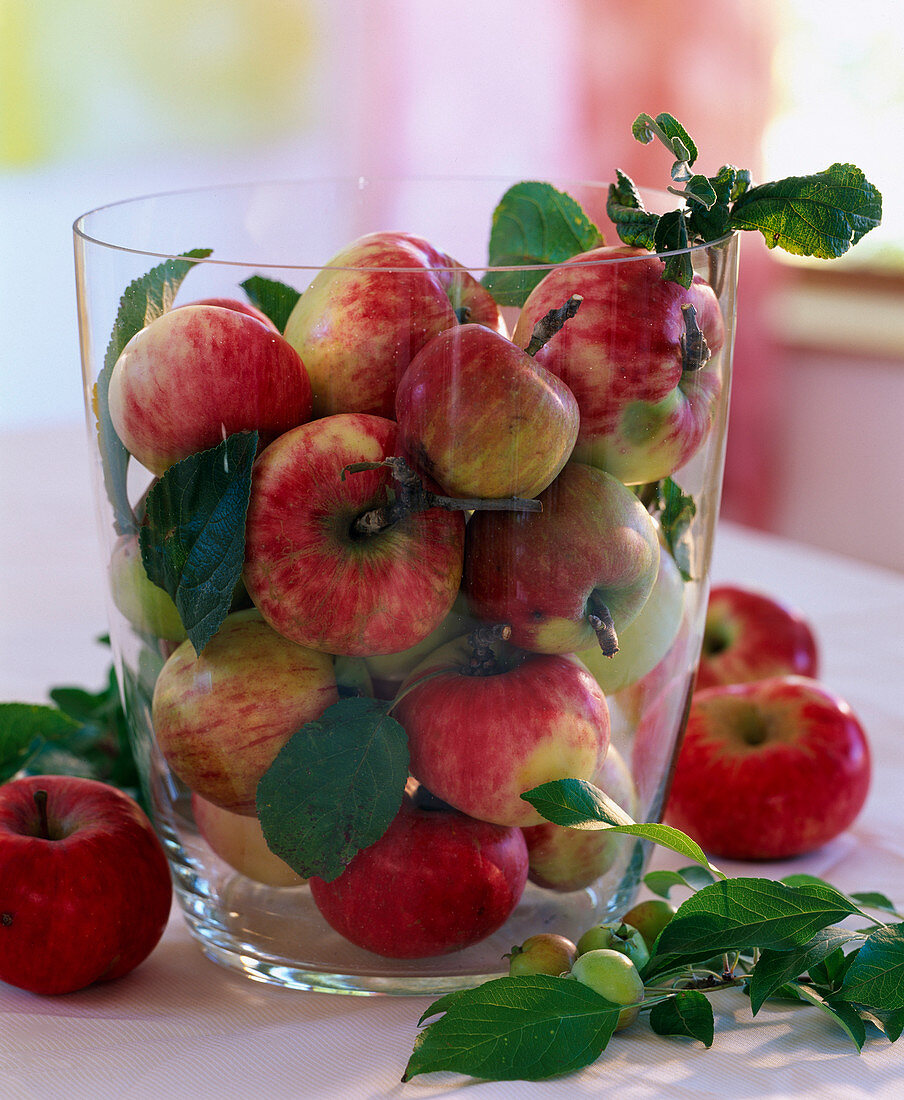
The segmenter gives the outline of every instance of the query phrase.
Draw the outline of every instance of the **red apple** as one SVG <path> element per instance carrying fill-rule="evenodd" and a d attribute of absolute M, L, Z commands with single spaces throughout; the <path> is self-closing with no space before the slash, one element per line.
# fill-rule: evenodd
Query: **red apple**
<path fill-rule="evenodd" d="M 133 799 L 110 785 L 79 777 L 52 775 L 14 779 L 0 787 L 0 980 L 38 994 L 60 994 L 78 990 L 96 981 L 110 981 L 129 973 L 151 953 L 163 934 L 171 907 L 172 885 L 165 853 L 147 817 Z"/>
<path fill-rule="evenodd" d="M 411 773 L 434 794 L 465 814 L 501 825 L 535 825 L 545 820 L 520 794 L 544 782 L 571 777 L 589 780 L 596 772 L 609 744 L 609 718 L 604 694 L 584 666 L 573 655 L 545 655 L 524 652 L 494 640 L 481 650 L 473 645 L 468 636 L 440 647 L 415 669 L 400 690 L 393 712 L 408 734 Z"/>
<path fill-rule="evenodd" d="M 400 381 L 394 408 L 403 448 L 416 466 L 452 496 L 477 498 L 533 497 L 546 488 L 566 463 L 577 437 L 579 416 L 574 397 L 565 385 L 507 337 L 478 324 L 466 324 L 447 329 L 431 339 L 414 358 Z"/>
<path fill-rule="evenodd" d="M 331 927 L 359 947 L 390 958 L 416 958 L 436 956 L 463 949 L 493 934 L 508 918 L 521 898 L 527 878 L 527 853 L 521 831 L 475 820 L 451 809 L 422 809 L 407 794 L 396 817 L 379 841 L 357 853 L 339 877 L 329 883 L 315 877 L 309 880 L 313 899 Z"/>
<path fill-rule="evenodd" d="M 252 880 L 274 887 L 293 887 L 301 885 L 307 881 L 271 851 L 264 838 L 261 825 L 256 817 L 234 813 L 208 801 L 194 792 L 191 797 L 192 812 L 200 834 L 215 854 L 231 867 Z"/>
<path fill-rule="evenodd" d="M 542 512 L 477 512 L 468 523 L 463 584 L 474 614 L 488 622 L 510 624 L 512 643 L 524 648 L 549 653 L 577 652 L 599 642 L 607 656 L 612 649 L 612 634 L 605 629 L 605 616 L 610 616 L 616 633 L 634 620 L 648 599 L 659 571 L 660 549 L 656 525 L 637 497 L 614 477 L 590 466 L 571 461 L 540 497 Z"/>
<path fill-rule="evenodd" d="M 315 418 L 348 411 L 393 417 L 397 383 L 414 355 L 433 335 L 460 322 L 458 310 L 468 320 L 505 331 L 500 311 L 491 296 L 468 271 L 421 239 L 404 233 L 380 232 L 363 236 L 342 250 L 320 271 L 299 298 L 286 324 L 285 337 L 301 355 L 312 380 Z"/>
<path fill-rule="evenodd" d="M 274 323 L 263 311 L 243 300 L 226 297 L 211 297 L 193 301 L 185 305 L 211 305 L 234 310 L 257 319 L 274 331 L 279 331 Z M 183 305 L 173 308 L 185 308 Z"/>
<path fill-rule="evenodd" d="M 381 461 L 397 453 L 397 427 L 392 421 L 364 414 L 338 414 L 308 423 L 280 437 L 259 456 L 254 466 L 246 529 L 245 585 L 253 601 L 276 631 L 299 643 L 334 654 L 363 655 L 393 653 L 415 645 L 436 628 L 452 608 L 461 578 L 464 531 L 464 515 L 435 508 L 411 513 L 377 530 L 358 531 L 356 520 L 387 504 L 391 475 L 386 468 L 343 473 L 348 464 Z"/>
<path fill-rule="evenodd" d="M 631 839 L 620 835 L 611 835 L 602 830 L 585 830 L 565 827 L 546 822 L 523 829 L 529 855 L 529 879 L 539 886 L 560 892 L 579 890 L 589 886 L 610 869 Z M 602 765 L 592 781 L 632 817 L 637 815 L 636 794 L 631 775 L 624 760 L 611 744 Z"/>
<path fill-rule="evenodd" d="M 193 791 L 224 809 L 253 816 L 257 783 L 284 744 L 301 725 L 314 719 L 339 698 L 331 656 L 302 647 L 276 633 L 255 610 L 231 613 L 199 656 L 187 640 L 165 661 L 153 693 L 152 714 L 158 747 L 174 773 Z"/>
<path fill-rule="evenodd" d="M 537 353 L 536 360 L 561 378 L 573 392 L 580 410 L 580 428 L 574 459 L 608 470 L 625 483 L 648 483 L 671 474 L 696 452 L 707 433 L 721 385 L 716 356 L 724 341 L 724 327 L 718 301 L 710 286 L 697 275 L 688 289 L 662 278 L 663 262 L 648 251 L 622 246 L 604 246 L 576 256 L 547 275 L 528 297 L 513 333 L 514 342 L 524 345 L 538 319 L 576 293 L 584 297 L 579 313 Z M 699 358 L 684 354 L 683 345 L 691 320 L 685 306 L 691 306 L 712 357 L 701 366 Z"/>
<path fill-rule="evenodd" d="M 109 382 L 109 405 L 112 422 L 125 447 L 144 467 L 159 475 L 175 462 L 221 442 L 227 435 L 244 430 L 258 430 L 264 443 L 308 419 L 311 413 L 311 385 L 298 353 L 271 327 L 235 309 L 209 305 L 189 305 L 164 313 L 132 337 L 115 363 Z"/>
<path fill-rule="evenodd" d="M 865 802 L 870 782 L 870 754 L 865 732 L 847 704 L 814 680 L 794 675 L 708 689 L 695 693 L 666 811 L 667 822 L 689 834 L 712 855 L 735 859 L 776 860 L 803 854 L 824 845 L 851 825 Z"/>
<path fill-rule="evenodd" d="M 713 587 L 710 592 L 696 686 L 701 690 L 715 685 L 748 682 L 773 676 L 794 674 L 815 678 L 818 674 L 818 650 L 813 630 L 800 612 L 770 595 L 743 587 L 725 584 Z"/>

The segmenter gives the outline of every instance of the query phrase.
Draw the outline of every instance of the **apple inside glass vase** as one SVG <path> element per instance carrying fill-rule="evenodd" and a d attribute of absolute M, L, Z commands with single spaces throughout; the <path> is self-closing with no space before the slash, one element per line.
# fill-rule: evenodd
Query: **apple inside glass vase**
<path fill-rule="evenodd" d="M 597 787 L 636 821 L 659 820 L 684 716 L 673 685 L 688 682 L 699 653 L 727 424 L 737 256 L 735 238 L 689 249 L 687 285 L 670 280 L 662 257 L 620 244 L 606 216 L 607 185 L 486 180 L 378 181 L 351 179 L 211 188 L 124 202 L 80 217 L 75 233 L 84 381 L 102 547 L 111 565 L 110 627 L 134 746 L 189 927 L 209 958 L 258 979 L 301 989 L 427 994 L 451 991 L 506 972 L 512 945 L 548 929 L 569 939 L 624 912 L 634 900 L 649 853 L 640 842 L 551 825 L 522 795 L 539 786 L 576 780 Z M 543 239 L 517 213 L 523 200 L 543 212 Z"/>

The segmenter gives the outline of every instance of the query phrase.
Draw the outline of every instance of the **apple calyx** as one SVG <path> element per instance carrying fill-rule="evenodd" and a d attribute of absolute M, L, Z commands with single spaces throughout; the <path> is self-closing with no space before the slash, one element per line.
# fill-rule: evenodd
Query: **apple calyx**
<path fill-rule="evenodd" d="M 597 641 L 604 656 L 611 658 L 619 651 L 619 644 L 612 616 L 607 605 L 596 591 L 590 593 L 587 603 L 587 621 L 596 633 Z"/>
<path fill-rule="evenodd" d="M 532 357 L 564 326 L 565 322 L 575 315 L 583 300 L 583 295 L 574 294 L 560 307 L 549 310 L 535 325 L 528 343 L 524 350 Z"/>
<path fill-rule="evenodd" d="M 681 306 L 686 331 L 680 336 L 680 344 L 682 356 L 682 368 L 685 373 L 694 372 L 702 368 L 709 360 L 712 354 L 702 331 L 697 324 L 696 315 L 696 307 L 690 303 L 686 303 Z"/>
<path fill-rule="evenodd" d="M 468 635 L 468 642 L 471 652 L 467 664 L 461 670 L 464 675 L 477 676 L 494 675 L 498 670 L 499 661 L 492 644 L 502 641 L 506 641 L 511 637 L 512 629 L 509 624 L 485 624 L 477 627 Z"/>
<path fill-rule="evenodd" d="M 489 510 L 543 511 L 539 500 L 515 497 L 497 498 L 454 498 L 434 493 L 426 488 L 418 475 L 402 457 L 390 456 L 381 461 L 352 463 L 344 467 L 341 474 L 343 481 L 347 473 L 354 473 L 388 467 L 391 471 L 396 487 L 394 498 L 386 504 L 369 510 L 358 516 L 352 524 L 351 531 L 353 537 L 366 537 L 380 533 L 412 514 L 434 508 L 456 511 Z"/>

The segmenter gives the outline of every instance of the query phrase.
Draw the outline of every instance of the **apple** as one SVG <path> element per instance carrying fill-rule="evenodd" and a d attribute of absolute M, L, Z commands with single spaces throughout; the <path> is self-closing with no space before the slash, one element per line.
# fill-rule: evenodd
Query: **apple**
<path fill-rule="evenodd" d="M 316 876 L 309 881 L 313 899 L 327 923 L 349 941 L 376 954 L 392 958 L 427 958 L 463 949 L 489 936 L 504 924 L 522 896 L 527 876 L 527 853 L 520 830 L 477 821 L 449 808 L 426 809 L 406 793 L 398 813 L 380 840 L 358 852 L 339 876 L 329 883 Z"/>
<path fill-rule="evenodd" d="M 724 341 L 724 326 L 719 304 L 711 287 L 697 275 L 688 289 L 662 278 L 663 262 L 645 250 L 622 246 L 603 246 L 578 255 L 547 274 L 526 300 L 512 336 L 515 343 L 524 345 L 538 319 L 576 293 L 584 297 L 579 313 L 537 353 L 536 360 L 563 380 L 577 399 L 581 423 L 573 458 L 608 470 L 625 483 L 647 483 L 666 477 L 690 459 L 706 436 L 721 387 L 717 354 Z M 695 323 L 704 336 L 710 358 L 693 354 L 694 338 L 686 336 Z"/>
<path fill-rule="evenodd" d="M 273 887 L 293 887 L 302 885 L 307 881 L 271 851 L 264 838 L 261 826 L 257 818 L 223 809 L 194 792 L 191 797 L 192 813 L 201 836 L 215 854 L 231 867 L 252 880 Z"/>
<path fill-rule="evenodd" d="M 150 954 L 162 936 L 170 911 L 173 890 L 166 856 L 148 818 L 132 798 L 110 785 L 81 777 L 54 775 L 17 778 L 0 786 L 0 980 L 38 994 L 63 994 L 126 975 Z"/>
<path fill-rule="evenodd" d="M 682 621 L 685 599 L 685 583 L 671 553 L 661 547 L 658 573 L 649 597 L 634 620 L 618 632 L 618 651 L 610 658 L 606 657 L 596 642 L 588 648 L 580 651 L 579 655 L 608 696 L 616 693 L 640 680 L 653 670 L 670 650 L 678 635 Z"/>
<path fill-rule="evenodd" d="M 431 508 L 384 520 L 363 532 L 356 521 L 387 505 L 392 474 L 384 468 L 345 472 L 350 463 L 379 463 L 398 452 L 396 423 L 368 414 L 336 414 L 298 427 L 273 442 L 255 461 L 246 526 L 245 586 L 255 605 L 275 629 L 295 642 L 334 654 L 361 656 L 397 652 L 417 644 L 439 625 L 452 608 L 460 585 L 465 522 L 462 513 Z"/>
<path fill-rule="evenodd" d="M 520 945 L 514 946 L 509 956 L 509 976 L 524 976 L 538 974 L 547 974 L 553 976 L 560 976 L 569 972 L 577 957 L 577 946 L 566 937 L 552 933 L 539 933 L 529 937 Z"/>
<path fill-rule="evenodd" d="M 210 305 L 231 309 L 257 319 L 274 331 L 279 331 L 276 325 L 262 310 L 243 300 L 226 297 L 210 297 L 196 300 L 184 305 Z M 186 308 L 181 305 L 173 308 Z"/>
<path fill-rule="evenodd" d="M 816 679 L 818 672 L 818 651 L 814 632 L 802 613 L 766 593 L 736 585 L 724 584 L 712 587 L 709 596 L 696 687 L 701 690 L 720 684 L 742 683 L 780 675 L 794 674 Z"/>
<path fill-rule="evenodd" d="M 607 948 L 602 948 L 588 951 L 579 955 L 572 968 L 571 975 L 614 1004 L 629 1006 L 620 1011 L 616 1030 L 621 1030 L 633 1023 L 639 1012 L 639 1004 L 644 1000 L 644 986 L 638 970 L 627 954 Z"/>
<path fill-rule="evenodd" d="M 865 732 L 848 704 L 813 679 L 787 675 L 736 685 L 719 686 L 695 692 L 666 810 L 666 821 L 687 833 L 712 855 L 744 860 L 775 860 L 805 854 L 827 843 L 851 825 L 866 800 L 871 776 L 870 752 Z"/>
<path fill-rule="evenodd" d="M 560 892 L 579 890 L 589 886 L 610 869 L 625 846 L 626 838 L 620 835 L 610 835 L 604 830 L 590 830 L 571 828 L 545 822 L 523 828 L 529 855 L 529 879 L 538 886 Z M 611 743 L 602 765 L 592 781 L 633 818 L 637 815 L 636 794 L 630 772 L 618 750 Z"/>
<path fill-rule="evenodd" d="M 623 922 L 640 933 L 647 947 L 651 952 L 655 942 L 663 928 L 668 924 L 677 912 L 677 907 L 664 898 L 650 898 L 633 905 L 624 915 Z"/>
<path fill-rule="evenodd" d="M 157 680 L 152 701 L 152 715 L 158 747 L 172 770 L 190 789 L 216 805 L 236 813 L 254 815 L 256 785 L 284 744 L 300 726 L 314 719 L 338 699 L 332 656 L 296 644 L 274 631 L 255 610 L 230 613 L 199 656 L 189 640 L 181 644 L 166 661 Z"/>
<path fill-rule="evenodd" d="M 439 332 L 418 351 L 400 380 L 394 406 L 403 449 L 418 469 L 440 485 L 451 496 L 474 498 L 534 497 L 549 485 L 568 460 L 578 434 L 579 415 L 576 401 L 567 386 L 504 335 L 478 324 L 463 324 Z"/>
<path fill-rule="evenodd" d="M 393 418 L 397 383 L 414 355 L 435 334 L 459 323 L 459 315 L 505 332 L 500 310 L 488 292 L 464 268 L 420 238 L 397 232 L 375 232 L 357 239 L 331 259 L 299 297 L 286 324 L 285 337 L 301 355 L 312 381 L 314 418 L 353 411 Z"/>
<path fill-rule="evenodd" d="M 475 616 L 488 622 L 510 624 L 512 644 L 548 654 L 578 652 L 598 642 L 607 656 L 618 650 L 617 635 L 637 617 L 652 591 L 659 568 L 660 549 L 655 522 L 634 493 L 607 472 L 572 461 L 539 497 L 543 511 L 476 512 L 468 523 L 463 584 Z"/>
<path fill-rule="evenodd" d="M 592 926 L 583 933 L 576 944 L 579 956 L 590 951 L 604 949 L 617 951 L 627 956 L 640 972 L 650 959 L 649 948 L 640 930 L 623 921 L 606 921 Z"/>
<path fill-rule="evenodd" d="M 544 782 L 571 777 L 588 780 L 595 775 L 609 743 L 609 719 L 605 697 L 594 679 L 574 655 L 547 655 L 524 652 L 496 639 L 480 644 L 468 635 L 441 646 L 415 669 L 400 690 L 392 712 L 408 733 L 411 773 L 434 794 L 462 812 L 479 819 L 505 826 L 536 825 L 545 820 L 520 794 Z"/>
<path fill-rule="evenodd" d="M 115 606 L 137 632 L 176 642 L 184 641 L 187 635 L 176 606 L 168 593 L 149 579 L 142 561 L 137 533 L 119 536 L 114 545 L 108 571 L 110 593 Z"/>
<path fill-rule="evenodd" d="M 128 451 L 145 467 L 159 476 L 176 461 L 217 444 L 234 432 L 257 430 L 263 444 L 311 417 L 311 388 L 307 373 L 296 351 L 271 327 L 235 309 L 209 305 L 188 305 L 165 312 L 132 337 L 115 363 L 109 381 L 109 412 L 115 430 Z"/>

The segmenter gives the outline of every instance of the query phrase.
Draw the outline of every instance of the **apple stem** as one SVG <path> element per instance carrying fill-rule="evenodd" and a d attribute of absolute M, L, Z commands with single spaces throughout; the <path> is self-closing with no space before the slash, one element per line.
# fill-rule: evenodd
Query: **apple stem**
<path fill-rule="evenodd" d="M 46 789 L 37 789 L 32 796 L 38 811 L 39 821 L 39 837 L 46 839 L 51 839 L 49 825 L 47 810 L 47 805 L 48 795 Z"/>
<path fill-rule="evenodd" d="M 693 372 L 703 367 L 711 357 L 711 353 L 702 331 L 697 324 L 696 315 L 696 308 L 689 302 L 681 306 L 684 317 L 685 331 L 680 338 L 680 343 L 682 355 L 682 367 L 684 372 Z"/>
<path fill-rule="evenodd" d="M 617 653 L 619 648 L 617 636 L 612 616 L 607 606 L 596 593 L 591 593 L 588 603 L 587 621 L 595 631 L 600 648 L 604 656 L 611 658 Z"/>
<path fill-rule="evenodd" d="M 525 350 L 528 355 L 533 356 L 564 326 L 565 322 L 575 315 L 583 300 L 583 296 L 575 293 L 562 306 L 552 309 L 537 322 L 532 332 L 530 340 Z"/>
<path fill-rule="evenodd" d="M 512 632 L 510 624 L 484 624 L 475 628 L 468 636 L 468 642 L 471 652 L 467 667 L 462 670 L 467 675 L 478 676 L 491 675 L 497 670 L 498 662 L 497 657 L 493 649 L 493 644 L 510 638 Z"/>
<path fill-rule="evenodd" d="M 347 473 L 354 473 L 388 467 L 391 471 L 398 490 L 394 500 L 387 504 L 367 511 L 358 516 L 352 526 L 352 535 L 362 537 L 377 534 L 412 514 L 434 508 L 462 511 L 483 510 L 512 510 L 536 512 L 542 511 L 542 504 L 539 500 L 513 497 L 503 498 L 454 498 L 434 493 L 426 489 L 418 475 L 403 458 L 391 456 L 380 462 L 363 462 L 348 464 L 342 471 L 342 481 Z"/>

